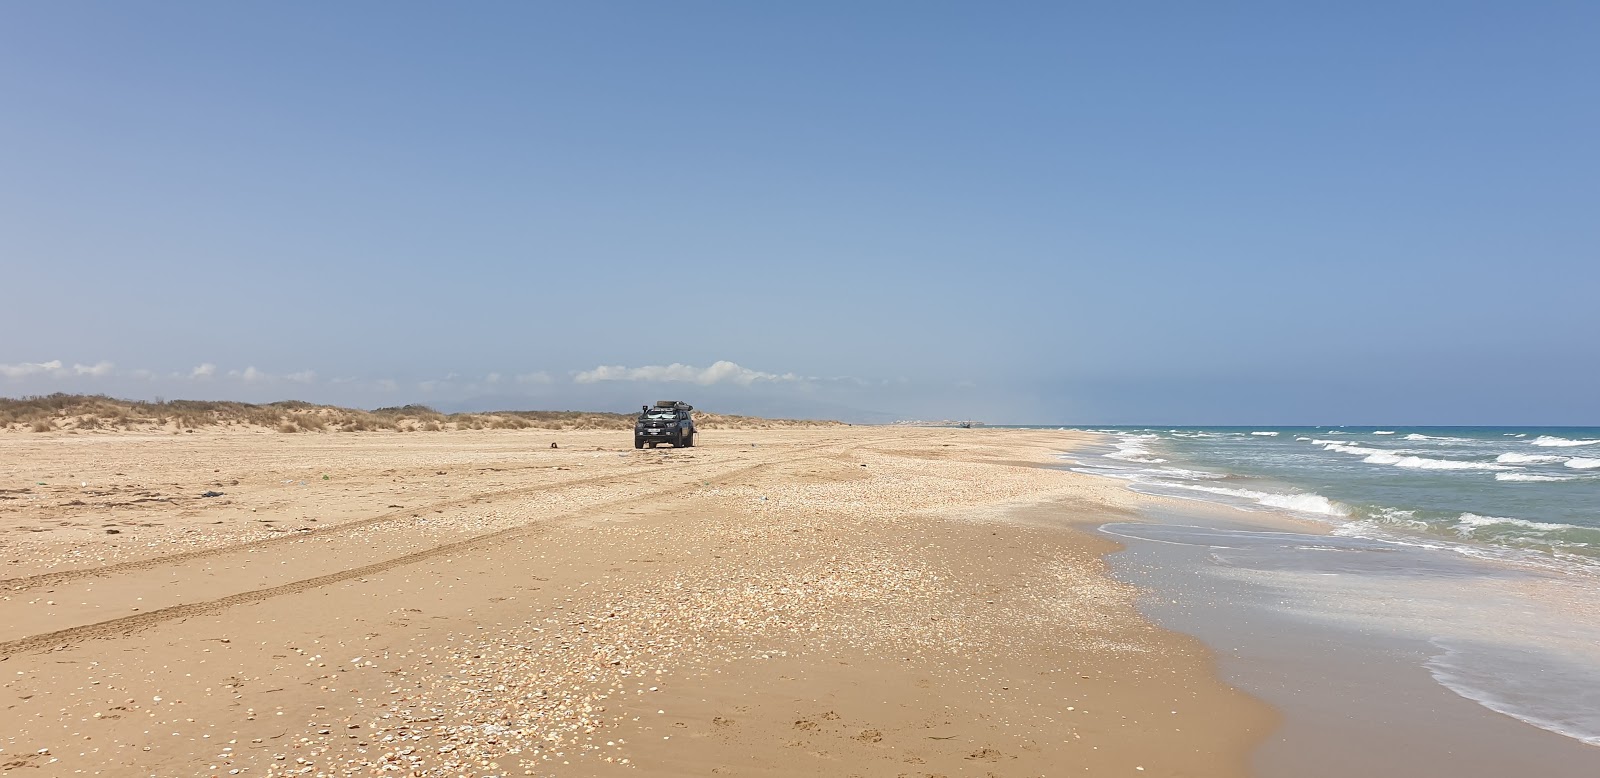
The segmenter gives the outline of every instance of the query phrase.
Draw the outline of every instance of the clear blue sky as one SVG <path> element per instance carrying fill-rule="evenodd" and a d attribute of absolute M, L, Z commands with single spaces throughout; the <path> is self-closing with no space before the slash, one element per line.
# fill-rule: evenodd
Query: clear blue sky
<path fill-rule="evenodd" d="M 1600 423 L 1600 34 L 1600 5 L 1592 3 L 895 3 L 39 3 L 0 4 L 0 396 L 85 390 L 131 397 L 300 398 L 349 404 L 619 409 L 674 395 L 713 410 L 860 419 L 972 417 L 999 423 Z"/>

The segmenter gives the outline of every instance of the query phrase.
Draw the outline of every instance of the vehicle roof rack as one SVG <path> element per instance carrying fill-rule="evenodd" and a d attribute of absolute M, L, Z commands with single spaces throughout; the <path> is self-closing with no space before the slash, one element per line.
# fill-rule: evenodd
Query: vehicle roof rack
<path fill-rule="evenodd" d="M 674 400 L 660 400 L 655 403 L 655 407 L 660 408 L 669 408 L 684 411 L 689 411 L 693 409 L 689 404 Z"/>

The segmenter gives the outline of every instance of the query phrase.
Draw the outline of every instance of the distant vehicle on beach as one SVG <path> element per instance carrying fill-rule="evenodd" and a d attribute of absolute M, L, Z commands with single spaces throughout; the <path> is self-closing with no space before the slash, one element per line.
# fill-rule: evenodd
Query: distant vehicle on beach
<path fill-rule="evenodd" d="M 634 442 L 636 450 L 647 446 L 654 448 L 660 443 L 671 443 L 678 448 L 694 446 L 695 426 L 691 414 L 692 406 L 677 400 L 656 401 L 654 406 L 642 406 L 634 431 Z"/>

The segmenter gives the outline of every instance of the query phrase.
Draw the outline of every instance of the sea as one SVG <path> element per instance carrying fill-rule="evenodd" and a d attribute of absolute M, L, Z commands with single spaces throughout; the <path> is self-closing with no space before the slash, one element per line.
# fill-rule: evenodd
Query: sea
<path fill-rule="evenodd" d="M 1336 534 L 1431 545 L 1463 554 L 1487 556 L 1532 565 L 1600 572 L 1600 428 L 1398 427 L 1242 427 L 1238 428 L 1115 428 L 1094 430 L 1115 437 L 1114 448 L 1082 464 L 1102 474 L 1127 480 L 1140 492 L 1277 509 L 1334 525 Z"/>
<path fill-rule="evenodd" d="M 1138 522 L 1110 522 L 1101 529 L 1130 547 L 1115 569 L 1157 592 L 1148 609 L 1165 625 L 1196 634 L 1220 652 L 1239 685 L 1282 707 L 1305 730 L 1349 725 L 1325 715 L 1331 697 L 1354 695 L 1386 700 L 1396 721 L 1370 723 L 1375 741 L 1396 727 L 1444 726 L 1454 705 L 1490 713 L 1479 722 L 1466 712 L 1447 749 L 1461 760 L 1457 775 L 1488 774 L 1485 759 L 1503 758 L 1518 769 L 1530 766 L 1529 754 L 1561 752 L 1545 774 L 1600 775 L 1600 428 L 1588 427 L 1091 427 L 1099 443 L 1061 454 L 1064 468 L 1126 482 L 1127 488 L 1207 510 L 1157 509 Z M 1295 671 L 1293 685 L 1264 671 L 1289 653 L 1324 668 L 1343 662 L 1345 671 Z M 1299 755 L 1267 772 L 1315 773 L 1305 743 L 1290 743 L 1283 752 Z M 1493 731 L 1497 721 L 1535 730 L 1522 753 Z M 1461 733 L 1484 724 L 1486 746 L 1462 742 Z M 1326 680 L 1325 700 L 1304 682 L 1308 673 Z M 1390 770 L 1404 754 L 1390 754 L 1365 767 Z M 1410 709 L 1395 691 L 1416 684 Z M 1339 771 L 1363 768 L 1346 760 Z M 1443 761 L 1419 762 L 1444 771 Z"/>

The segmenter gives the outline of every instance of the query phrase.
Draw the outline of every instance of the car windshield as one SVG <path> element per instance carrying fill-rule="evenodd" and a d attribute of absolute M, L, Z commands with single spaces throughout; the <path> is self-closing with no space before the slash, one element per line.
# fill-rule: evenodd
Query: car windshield
<path fill-rule="evenodd" d="M 646 418 L 652 420 L 671 420 L 676 418 L 676 411 L 668 409 L 654 409 L 647 413 Z"/>

